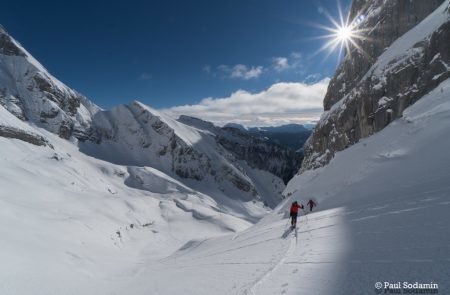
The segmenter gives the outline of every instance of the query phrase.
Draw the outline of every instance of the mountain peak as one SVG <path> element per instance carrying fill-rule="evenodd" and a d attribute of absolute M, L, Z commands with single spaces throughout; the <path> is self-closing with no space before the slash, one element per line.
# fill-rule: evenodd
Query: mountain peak
<path fill-rule="evenodd" d="M 89 123 L 99 108 L 86 98 L 70 88 L 54 77 L 25 49 L 1 27 L 0 32 L 0 79 L 2 83 L 2 88 L 0 94 L 0 104 L 19 119 L 29 121 L 54 133 L 64 138 L 68 138 L 72 136 L 82 139 L 89 137 Z"/>
<path fill-rule="evenodd" d="M 4 28 L 4 27 L 0 25 L 0 54 L 8 56 L 21 56 L 26 57 L 27 55 L 22 49 L 19 45 L 7 32 Z"/>

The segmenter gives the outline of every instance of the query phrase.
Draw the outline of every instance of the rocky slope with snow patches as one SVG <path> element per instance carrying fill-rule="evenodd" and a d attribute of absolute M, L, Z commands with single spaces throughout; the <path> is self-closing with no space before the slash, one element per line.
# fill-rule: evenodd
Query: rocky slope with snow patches
<path fill-rule="evenodd" d="M 287 183 L 299 169 L 301 164 L 302 155 L 287 147 L 262 139 L 261 137 L 237 128 L 231 127 L 218 127 L 209 122 L 204 121 L 200 119 L 187 116 L 180 116 L 178 121 L 190 126 L 206 131 L 211 132 L 218 144 L 234 155 L 237 159 L 245 161 L 251 167 L 261 170 L 267 171 L 277 176 L 282 179 Z"/>
<path fill-rule="evenodd" d="M 98 112 L 93 118 L 93 124 L 95 132 L 91 140 L 79 144 L 81 151 L 92 156 L 122 165 L 133 166 L 149 166 L 175 178 L 192 188 L 209 194 L 213 191 L 215 196 L 226 196 L 231 199 L 246 201 L 259 201 L 273 208 L 281 199 L 281 193 L 284 188 L 284 183 L 275 175 L 269 173 L 273 167 L 266 166 L 252 167 L 251 161 L 240 162 L 233 152 L 225 148 L 209 130 L 196 128 L 175 120 L 163 113 L 137 102 L 133 102 L 128 105 L 117 106 L 108 111 Z M 263 184 L 249 175 L 255 175 L 253 170 L 257 170 L 270 176 L 267 183 Z"/>
<path fill-rule="evenodd" d="M 356 28 L 364 30 L 361 34 L 368 36 L 363 40 L 355 40 L 361 49 L 353 48 L 347 55 L 330 83 L 324 102 L 325 112 L 304 148 L 305 154 L 302 170 L 314 169 L 328 163 L 335 153 L 382 129 L 391 122 L 402 115 L 404 109 L 411 105 L 450 76 L 450 46 L 448 42 L 450 38 L 450 1 L 372 1 L 354 1 L 351 16 L 363 16 Z"/>
<path fill-rule="evenodd" d="M 100 109 L 83 96 L 62 83 L 54 77 L 15 40 L 0 25 L 0 104 L 21 120 L 32 122 L 66 139 L 72 136 L 82 139 L 88 138 L 90 133 L 90 117 Z"/>
<path fill-rule="evenodd" d="M 332 106 L 335 103 L 345 96 L 351 89 L 355 87 L 364 75 L 373 65 L 377 59 L 393 42 L 420 22 L 438 7 L 445 0 L 413 1 L 406 0 L 384 1 L 379 1 L 357 0 L 353 2 L 349 15 L 349 19 L 354 20 L 355 29 L 363 31 L 359 34 L 364 36 L 365 40 L 358 40 L 356 43 L 361 47 L 362 51 L 352 48 L 347 59 L 341 64 L 336 74 L 330 81 L 327 93 L 324 99 L 324 108 L 327 112 Z"/>

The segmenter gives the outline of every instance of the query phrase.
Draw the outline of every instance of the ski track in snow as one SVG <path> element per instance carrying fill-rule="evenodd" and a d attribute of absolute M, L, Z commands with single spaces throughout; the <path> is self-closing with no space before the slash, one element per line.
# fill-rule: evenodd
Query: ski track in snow
<path fill-rule="evenodd" d="M 173 294 L 179 292 L 184 292 L 188 294 L 234 294 L 238 295 L 263 294 L 297 294 L 300 289 L 319 290 L 312 284 L 304 283 L 304 278 L 317 273 L 322 277 L 329 277 L 329 281 L 333 282 L 333 267 L 339 260 L 345 247 L 338 246 L 345 240 L 342 221 L 345 212 L 341 209 L 334 209 L 299 217 L 296 231 L 287 230 L 288 220 L 277 216 L 274 221 L 270 215 L 268 224 L 261 223 L 237 235 L 230 235 L 219 238 L 189 243 L 172 255 L 162 260 L 146 263 L 137 273 L 146 280 L 145 284 L 154 289 L 155 285 L 161 290 L 165 290 L 160 294 Z M 145 288 L 134 288 L 132 294 L 144 294 Z M 325 251 L 321 245 L 331 245 L 335 246 L 333 251 Z M 170 277 L 177 277 L 178 284 L 170 284 Z M 324 292 L 328 284 L 318 289 Z M 130 286 L 126 285 L 123 289 L 129 290 Z M 295 282 L 303 282 L 301 287 Z M 202 288 L 198 289 L 199 284 Z"/>
<path fill-rule="evenodd" d="M 242 294 L 261 294 L 257 292 L 260 286 L 271 276 L 276 272 L 278 268 L 282 266 L 285 262 L 287 258 L 291 255 L 294 249 L 295 245 L 294 239 L 291 236 L 289 246 L 287 250 L 280 260 L 261 277 L 256 281 L 250 289 L 244 291 Z M 297 236 L 296 232 L 298 228 L 295 228 L 295 230 L 291 230 L 291 232 L 288 236 L 288 237 L 293 235 L 294 233 L 296 238 Z"/>
<path fill-rule="evenodd" d="M 344 210 L 339 209 L 320 212 L 305 215 L 299 218 L 297 227 L 294 232 L 290 233 L 287 240 L 289 246 L 284 255 L 273 268 L 270 269 L 250 290 L 250 294 L 298 294 L 302 291 L 307 290 L 306 294 L 319 293 L 328 293 L 328 287 L 325 283 L 323 286 L 315 286 L 304 279 L 319 271 L 322 278 L 326 278 L 330 281 L 334 281 L 333 265 L 337 265 L 341 255 L 345 254 L 345 247 L 341 247 L 345 234 L 342 228 L 342 216 L 344 216 Z M 321 244 L 332 244 L 336 246 L 335 250 L 330 252 L 322 251 Z"/>

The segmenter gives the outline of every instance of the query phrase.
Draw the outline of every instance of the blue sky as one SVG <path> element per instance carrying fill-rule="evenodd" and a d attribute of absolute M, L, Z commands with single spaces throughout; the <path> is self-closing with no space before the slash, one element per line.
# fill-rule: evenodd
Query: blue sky
<path fill-rule="evenodd" d="M 321 11 L 325 10 L 337 18 L 337 1 L 263 0 L 216 0 L 114 1 L 25 1 L 17 0 L 1 6 L 0 23 L 55 76 L 71 87 L 82 93 L 104 108 L 137 99 L 153 107 L 166 109 L 177 106 L 202 104 L 206 99 L 228 99 L 241 90 L 251 94 L 266 93 L 275 83 L 286 82 L 313 84 L 334 73 L 337 63 L 337 52 L 325 59 L 326 52 L 313 55 L 326 41 L 312 39 L 327 32 L 310 24 L 331 24 Z M 347 12 L 351 0 L 341 1 L 341 5 Z"/>

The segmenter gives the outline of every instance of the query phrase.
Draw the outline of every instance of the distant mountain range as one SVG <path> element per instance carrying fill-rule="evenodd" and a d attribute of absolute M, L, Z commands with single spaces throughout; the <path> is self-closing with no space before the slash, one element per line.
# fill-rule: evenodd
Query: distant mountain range
<path fill-rule="evenodd" d="M 243 132 L 258 138 L 277 144 L 281 145 L 286 146 L 296 151 L 300 151 L 304 144 L 311 134 L 314 124 L 289 124 L 278 126 L 252 127 L 245 127 L 242 125 L 234 123 L 229 123 L 224 126 L 224 128 L 233 128 L 241 130 Z"/>

